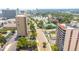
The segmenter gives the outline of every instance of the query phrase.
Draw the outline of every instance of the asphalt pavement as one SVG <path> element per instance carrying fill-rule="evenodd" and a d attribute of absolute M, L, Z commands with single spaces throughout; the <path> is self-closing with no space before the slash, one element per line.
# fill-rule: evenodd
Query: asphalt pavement
<path fill-rule="evenodd" d="M 16 41 L 15 41 L 17 36 L 17 32 L 15 32 L 13 36 L 11 38 L 7 38 L 10 40 L 4 45 L 2 50 L 5 51 L 15 51 L 16 49 Z"/>

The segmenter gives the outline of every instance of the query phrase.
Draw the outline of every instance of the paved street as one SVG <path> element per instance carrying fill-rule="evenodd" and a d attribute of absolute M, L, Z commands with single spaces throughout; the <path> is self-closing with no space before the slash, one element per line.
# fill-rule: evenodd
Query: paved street
<path fill-rule="evenodd" d="M 16 40 L 15 39 L 17 36 L 17 32 L 15 32 L 15 33 L 8 42 L 12 42 Z"/>
<path fill-rule="evenodd" d="M 4 51 L 16 51 L 16 42 L 17 44 L 16 40 L 15 42 L 9 44 L 5 47 Z"/>
<path fill-rule="evenodd" d="M 3 46 L 3 51 L 10 51 L 8 50 L 12 51 L 15 51 L 16 46 L 15 42 L 16 43 L 15 39 L 17 36 L 17 32 L 15 32 L 15 33 L 10 39 L 9 37 L 9 41 Z"/>
<path fill-rule="evenodd" d="M 42 30 L 43 29 L 39 29 L 35 30 L 37 31 L 37 38 L 36 39 L 38 43 L 38 50 L 41 51 L 51 51 L 51 48 L 49 43 Z M 43 48 L 43 42 L 44 42 L 48 43 L 46 44 L 46 48 Z"/>

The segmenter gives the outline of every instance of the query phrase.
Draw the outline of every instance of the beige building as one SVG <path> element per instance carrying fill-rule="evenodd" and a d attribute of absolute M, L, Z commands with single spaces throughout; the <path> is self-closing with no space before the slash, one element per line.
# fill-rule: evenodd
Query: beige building
<path fill-rule="evenodd" d="M 59 48 L 59 50 L 63 51 L 61 50 L 68 51 L 79 51 L 79 27 L 77 25 L 78 23 L 73 24 L 75 23 L 68 25 L 67 26 L 63 25 L 59 25 L 57 31 L 57 41 L 56 42 Z M 73 26 L 72 27 L 72 25 L 73 25 Z"/>
<path fill-rule="evenodd" d="M 2 20 L 4 21 L 2 22 L 3 24 L 4 29 L 5 28 L 16 29 L 16 23 L 15 19 L 10 19 L 6 20 Z"/>
<path fill-rule="evenodd" d="M 16 18 L 16 24 L 18 36 L 27 36 L 27 23 L 26 16 L 24 15 L 17 15 Z"/>
<path fill-rule="evenodd" d="M 62 50 L 67 51 L 79 51 L 79 29 L 67 29 L 66 31 L 64 44 L 64 49 Z"/>

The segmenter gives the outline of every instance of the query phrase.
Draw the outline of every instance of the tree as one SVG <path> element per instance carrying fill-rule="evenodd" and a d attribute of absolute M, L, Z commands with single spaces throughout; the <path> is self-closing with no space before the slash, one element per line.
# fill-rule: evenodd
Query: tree
<path fill-rule="evenodd" d="M 57 19 L 56 20 L 52 20 L 52 21 L 54 24 L 58 24 L 59 22 Z"/>
<path fill-rule="evenodd" d="M 31 22 L 30 25 L 31 34 L 30 39 L 36 39 L 37 34 L 36 31 L 34 24 Z"/>
<path fill-rule="evenodd" d="M 43 48 L 46 48 L 46 42 L 43 42 Z"/>
<path fill-rule="evenodd" d="M 73 19 L 73 15 L 72 14 L 64 13 L 52 13 L 52 16 L 58 17 L 59 22 L 62 23 L 68 23 Z"/>
<path fill-rule="evenodd" d="M 52 25 L 49 24 L 46 28 L 47 29 L 52 29 Z"/>
<path fill-rule="evenodd" d="M 35 21 L 36 25 L 38 23 L 38 19 L 36 19 Z"/>
<path fill-rule="evenodd" d="M 54 45 L 51 45 L 52 50 L 55 51 L 59 51 L 59 49 L 56 44 L 52 44 Z"/>
<path fill-rule="evenodd" d="M 17 48 L 22 49 L 24 49 L 28 48 L 28 39 L 24 37 L 20 37 L 22 38 L 19 38 L 17 45 Z"/>
<path fill-rule="evenodd" d="M 13 29 L 11 31 L 13 35 L 15 32 L 15 30 Z"/>
<path fill-rule="evenodd" d="M 24 49 L 29 50 L 35 50 L 37 47 L 37 42 L 34 40 L 28 40 L 28 39 L 24 37 L 20 37 L 18 40 L 17 45 L 17 50 L 21 50 L 19 49 L 26 50 Z"/>
<path fill-rule="evenodd" d="M 36 39 L 37 33 L 35 31 L 31 31 L 31 39 Z"/>
<path fill-rule="evenodd" d="M 35 40 L 31 42 L 33 50 L 34 49 L 37 47 L 37 42 Z"/>
<path fill-rule="evenodd" d="M 7 29 L 0 29 L 0 33 L 5 34 L 7 33 Z"/>
<path fill-rule="evenodd" d="M 31 40 L 29 40 L 28 43 L 28 48 L 32 48 Z"/>
<path fill-rule="evenodd" d="M 32 31 L 36 31 L 35 27 L 33 23 L 31 23 L 30 26 L 30 30 Z"/>
<path fill-rule="evenodd" d="M 2 47 L 6 42 L 6 41 L 3 35 L 1 33 L 0 36 L 0 43 Z"/>
<path fill-rule="evenodd" d="M 40 20 L 37 25 L 39 28 L 43 28 L 43 22 L 44 21 Z"/>

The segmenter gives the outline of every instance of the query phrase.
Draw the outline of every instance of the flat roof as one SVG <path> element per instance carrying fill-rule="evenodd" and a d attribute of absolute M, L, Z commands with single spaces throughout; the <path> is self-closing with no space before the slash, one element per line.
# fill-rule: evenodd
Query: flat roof
<path fill-rule="evenodd" d="M 15 21 L 15 19 L 8 19 L 6 20 L 0 20 L 0 23 L 2 23 L 10 21 Z"/>
<path fill-rule="evenodd" d="M 65 24 L 59 24 L 58 26 L 62 28 L 63 30 L 70 29 L 79 29 L 79 27 L 75 26 L 71 26 L 69 23 L 69 25 Z"/>
<path fill-rule="evenodd" d="M 15 17 L 27 17 L 24 15 L 18 15 Z"/>

